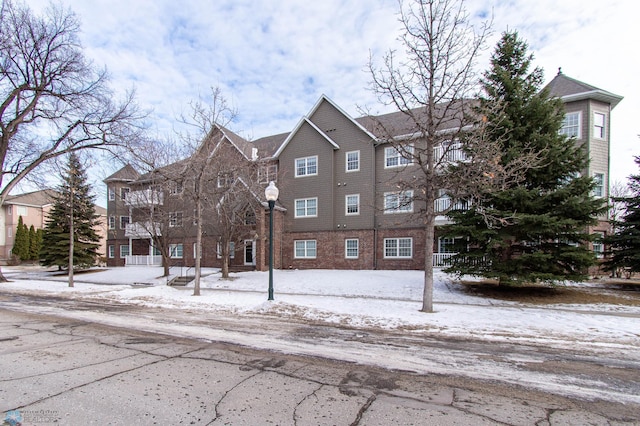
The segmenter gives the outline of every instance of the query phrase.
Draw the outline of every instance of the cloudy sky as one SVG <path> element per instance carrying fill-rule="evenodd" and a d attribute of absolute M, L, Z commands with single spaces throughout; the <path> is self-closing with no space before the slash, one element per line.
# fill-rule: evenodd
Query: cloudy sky
<path fill-rule="evenodd" d="M 237 121 L 228 127 L 250 139 L 290 131 L 324 93 L 353 116 L 360 116 L 358 107 L 366 107 L 373 112 L 386 112 L 368 87 L 370 77 L 366 70 L 370 52 L 376 59 L 393 46 L 400 30 L 396 0 L 191 0 L 61 0 L 79 16 L 82 26 L 81 39 L 88 57 L 109 70 L 114 88 L 121 92 L 135 87 L 139 104 L 152 112 L 154 131 L 159 135 L 169 132 L 177 114 L 201 94 L 206 94 L 212 86 L 220 87 L 239 113 Z M 593 0 L 468 0 L 466 6 L 475 23 L 493 13 L 493 35 L 480 65 L 483 70 L 488 66 L 488 57 L 503 30 L 517 30 L 528 43 L 536 65 L 544 68 L 547 83 L 562 66 L 563 74 L 625 97 L 612 113 L 611 179 L 623 181 L 629 174 L 638 172 L 632 157 L 640 154 L 640 80 L 637 76 L 640 60 L 634 46 L 640 41 L 635 2 L 628 0 L 599 1 Z M 29 0 L 28 4 L 36 11 L 42 11 L 49 1 Z"/>

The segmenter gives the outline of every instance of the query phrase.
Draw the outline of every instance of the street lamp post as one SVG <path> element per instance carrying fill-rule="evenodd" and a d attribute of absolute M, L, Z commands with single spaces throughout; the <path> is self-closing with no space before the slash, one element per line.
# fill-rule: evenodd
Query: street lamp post
<path fill-rule="evenodd" d="M 267 199 L 269 208 L 270 215 L 269 224 L 269 276 L 268 299 L 270 301 L 274 300 L 273 279 L 273 212 L 275 204 L 279 194 L 279 190 L 278 189 L 273 181 L 271 181 L 265 190 L 265 198 Z"/>

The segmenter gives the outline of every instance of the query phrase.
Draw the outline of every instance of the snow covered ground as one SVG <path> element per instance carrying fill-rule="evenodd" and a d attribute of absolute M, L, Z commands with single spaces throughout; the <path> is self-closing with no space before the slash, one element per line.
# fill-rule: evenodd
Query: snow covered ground
<path fill-rule="evenodd" d="M 507 302 L 464 294 L 451 276 L 438 271 L 435 276 L 434 303 L 435 314 L 420 313 L 423 282 L 423 272 L 413 271 L 274 270 L 275 301 L 267 302 L 268 272 L 251 272 L 233 273 L 230 280 L 222 280 L 218 270 L 206 268 L 201 284 L 202 296 L 193 296 L 193 287 L 168 287 L 159 267 L 137 267 L 113 268 L 75 276 L 75 288 L 68 288 L 66 276 L 55 276 L 50 272 L 4 267 L 3 272 L 12 282 L 0 284 L 0 290 L 53 294 L 191 311 L 200 309 L 227 315 L 248 314 L 298 318 L 363 328 L 395 329 L 454 337 L 471 337 L 497 341 L 505 341 L 576 348 L 581 345 L 633 352 L 640 348 L 640 308 L 608 304 L 588 305 L 529 305 L 516 302 Z"/>

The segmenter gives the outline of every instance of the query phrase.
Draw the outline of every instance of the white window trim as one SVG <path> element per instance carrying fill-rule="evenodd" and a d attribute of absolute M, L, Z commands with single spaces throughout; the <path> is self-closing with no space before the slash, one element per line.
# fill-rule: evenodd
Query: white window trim
<path fill-rule="evenodd" d="M 318 175 L 318 156 L 316 155 L 317 156 L 312 156 L 296 158 L 294 161 L 295 177 L 301 177 L 314 176 Z M 315 159 L 315 173 L 308 173 L 308 160 L 311 159 Z M 298 171 L 298 162 L 304 160 L 305 162 L 305 173 L 303 174 L 299 174 Z"/>
<path fill-rule="evenodd" d="M 177 211 L 175 212 L 170 212 L 169 215 L 169 227 L 171 228 L 182 227 L 183 225 L 183 216 L 182 211 Z"/>
<path fill-rule="evenodd" d="M 122 226 L 123 224 L 122 219 L 124 218 L 128 218 L 128 220 L 127 224 L 130 224 L 131 222 L 131 217 L 127 215 L 124 215 L 119 217 L 119 223 L 120 229 L 125 230 L 126 230 L 126 223 L 124 227 Z"/>
<path fill-rule="evenodd" d="M 345 153 L 345 172 L 348 173 L 360 171 L 360 150 L 355 150 L 357 151 L 350 151 Z M 357 168 L 353 169 L 349 169 L 349 155 L 351 154 L 357 154 Z"/>
<path fill-rule="evenodd" d="M 405 191 L 385 192 L 383 195 L 384 214 L 392 214 L 413 213 L 413 190 L 407 190 Z M 397 202 L 395 207 L 388 208 L 387 199 L 392 196 L 396 197 Z M 401 198 L 410 198 L 411 202 L 406 205 L 401 205 Z"/>
<path fill-rule="evenodd" d="M 109 245 L 108 248 L 108 258 L 112 259 L 115 258 L 115 245 Z"/>
<path fill-rule="evenodd" d="M 360 194 L 347 194 L 349 195 L 345 195 L 345 215 L 348 216 L 352 216 L 359 215 L 360 213 Z M 355 212 L 349 212 L 349 202 L 348 204 L 349 197 L 356 197 L 356 203 L 357 211 Z"/>
<path fill-rule="evenodd" d="M 234 260 L 235 256 L 235 242 L 231 241 L 233 242 L 229 242 L 229 258 Z M 220 259 L 222 258 L 222 246 L 220 242 L 218 242 L 216 247 L 217 253 L 217 258 Z"/>
<path fill-rule="evenodd" d="M 413 238 L 409 237 L 399 237 L 397 238 L 385 238 L 383 242 L 383 257 L 386 259 L 413 259 Z M 410 255 L 406 256 L 402 256 L 398 253 L 400 253 L 400 248 L 399 246 L 400 240 L 409 240 L 411 244 L 410 245 Z M 387 253 L 387 242 L 392 240 L 396 240 L 396 255 L 388 256 Z"/>
<path fill-rule="evenodd" d="M 348 238 L 350 239 L 345 239 L 345 258 L 348 259 L 358 259 L 359 257 L 359 239 L 355 238 Z M 356 250 L 356 254 L 355 256 L 349 255 L 349 251 L 348 242 L 350 242 L 351 241 L 355 241 L 356 245 L 355 250 Z"/>
<path fill-rule="evenodd" d="M 316 197 L 310 197 L 312 198 L 295 199 L 294 202 L 294 218 L 313 218 L 318 216 L 318 198 Z M 316 214 L 312 215 L 307 214 L 308 208 L 307 204 L 309 200 L 315 200 L 315 204 L 316 204 L 315 208 Z M 298 212 L 297 205 L 299 201 L 304 201 L 305 203 L 305 214 L 303 215 L 298 215 Z"/>
<path fill-rule="evenodd" d="M 294 240 L 294 258 L 297 259 L 316 259 L 317 257 L 317 240 Z M 309 243 L 312 242 L 315 244 L 315 252 L 316 254 L 312 256 L 308 255 L 308 243 Z M 304 243 L 304 255 L 302 256 L 298 256 L 297 247 L 298 243 Z"/>
<path fill-rule="evenodd" d="M 605 182 L 606 178 L 605 173 L 599 172 L 594 172 L 593 175 L 594 181 L 598 175 L 599 176 L 603 177 L 602 178 L 600 185 L 595 186 L 593 192 L 594 197 L 600 198 L 604 198 L 606 195 L 605 186 Z M 601 193 L 597 195 L 597 189 L 599 188 Z"/>
<path fill-rule="evenodd" d="M 183 245 L 184 244 L 181 243 L 177 244 L 170 244 L 169 247 L 169 257 L 173 259 L 182 259 L 184 255 L 184 250 Z M 179 256 L 177 255 L 178 249 L 179 248 L 181 248 L 181 252 L 182 252 Z"/>
<path fill-rule="evenodd" d="M 571 112 L 566 112 L 565 117 L 563 120 L 563 126 L 560 130 L 562 135 L 565 135 L 569 137 L 572 137 L 569 133 L 564 132 L 561 131 L 565 128 L 564 125 L 566 118 L 571 115 L 573 116 L 577 115 L 578 119 L 577 120 L 578 124 L 577 125 L 577 134 L 573 136 L 574 137 L 577 139 L 581 139 L 582 138 L 581 134 L 582 130 L 582 112 L 580 111 L 575 111 Z"/>
<path fill-rule="evenodd" d="M 108 229 L 116 229 L 117 223 L 116 225 L 117 220 L 116 216 L 111 215 L 109 218 Z"/>
<path fill-rule="evenodd" d="M 414 152 L 414 148 L 413 144 L 408 144 L 401 150 L 409 153 L 411 153 L 408 158 L 402 155 L 402 151 L 397 147 L 393 146 L 384 148 L 384 168 L 387 169 L 393 168 L 404 167 L 409 166 L 413 164 L 413 160 L 412 156 Z M 388 164 L 388 160 L 392 158 L 398 158 L 398 164 L 390 165 Z M 392 153 L 395 155 L 388 155 Z"/>
<path fill-rule="evenodd" d="M 594 139 L 602 140 L 606 140 L 607 132 L 607 116 L 604 112 L 594 111 L 593 116 L 593 124 L 592 128 L 593 136 Z M 601 115 L 603 117 L 602 130 L 603 135 L 601 136 L 596 135 L 595 131 L 596 125 L 596 117 L 597 115 Z"/>
<path fill-rule="evenodd" d="M 130 249 L 129 245 L 120 245 L 120 258 L 125 258 L 130 255 Z M 126 247 L 126 251 L 129 253 L 123 255 L 123 247 Z"/>

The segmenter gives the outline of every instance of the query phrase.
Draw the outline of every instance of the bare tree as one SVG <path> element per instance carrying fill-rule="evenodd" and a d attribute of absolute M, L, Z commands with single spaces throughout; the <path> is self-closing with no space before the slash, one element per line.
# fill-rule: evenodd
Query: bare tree
<path fill-rule="evenodd" d="M 0 205 L 17 184 L 50 160 L 68 153 L 91 148 L 116 149 L 136 139 L 139 129 L 136 124 L 141 117 L 134 103 L 133 93 L 129 93 L 121 103 L 115 104 L 110 90 L 106 71 L 96 69 L 84 56 L 78 38 L 80 28 L 76 15 L 52 4 L 44 16 L 36 16 L 21 1 L 3 0 L 0 16 Z"/>
<path fill-rule="evenodd" d="M 526 169 L 535 166 L 536 153 L 504 166 L 499 165 L 500 149 L 499 141 L 489 140 L 485 132 L 486 116 L 477 107 L 477 92 L 479 88 L 479 76 L 475 69 L 476 61 L 485 46 L 485 42 L 490 32 L 490 22 L 485 22 L 478 28 L 472 27 L 464 7 L 464 0 L 400 0 L 400 20 L 403 32 L 400 39 L 404 52 L 389 51 L 383 58 L 382 65 L 377 66 L 372 57 L 369 63 L 373 90 L 384 104 L 393 106 L 404 115 L 403 129 L 412 128 L 412 133 L 408 134 L 374 117 L 377 132 L 382 135 L 383 142 L 396 151 L 400 163 L 405 164 L 387 185 L 396 187 L 399 195 L 393 207 L 411 204 L 424 229 L 425 241 L 424 286 L 422 312 L 433 312 L 433 259 L 436 217 L 445 214 L 463 202 L 479 202 L 478 198 L 490 188 L 503 186 L 522 177 Z"/>
<path fill-rule="evenodd" d="M 196 242 L 194 295 L 200 295 L 202 244 L 205 226 L 214 234 L 218 235 L 223 263 L 223 278 L 228 278 L 229 247 L 236 234 L 236 224 L 245 219 L 236 214 L 229 214 L 252 202 L 250 188 L 257 181 L 252 160 L 241 145 L 247 143 L 226 128 L 236 115 L 235 110 L 230 107 L 219 88 L 212 88 L 208 99 L 200 98 L 190 104 L 189 115 L 182 115 L 180 121 L 188 129 L 180 134 L 180 138 L 191 153 L 182 172 L 185 182 L 190 182 L 185 187 L 186 193 L 194 207 L 194 223 L 196 227 Z M 205 215 L 205 210 L 208 206 L 210 214 Z"/>

